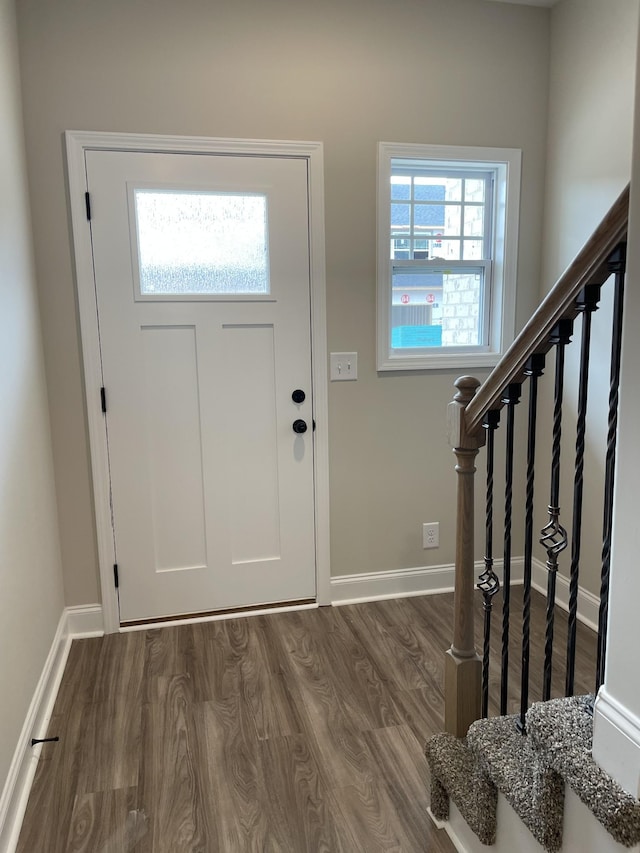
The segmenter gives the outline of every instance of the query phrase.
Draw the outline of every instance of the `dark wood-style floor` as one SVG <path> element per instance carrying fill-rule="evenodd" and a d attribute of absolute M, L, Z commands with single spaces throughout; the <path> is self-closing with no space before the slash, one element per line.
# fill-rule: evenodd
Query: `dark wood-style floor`
<path fill-rule="evenodd" d="M 44 745 L 23 826 L 17 853 L 281 853 L 413 853 L 454 851 L 450 841 L 428 819 L 428 777 L 422 746 L 429 735 L 442 729 L 443 694 L 442 689 L 443 651 L 451 641 L 452 594 L 244 618 L 121 634 L 74 642 L 48 734 L 61 742 Z M 577 693 L 592 690 L 595 638 L 580 625 Z M 533 701 L 539 697 L 544 618 L 542 597 L 534 595 Z M 519 682 L 518 617 L 512 622 L 512 706 L 516 708 Z M 556 635 L 559 660 L 564 653 L 566 617 L 559 612 Z M 557 665 L 554 696 L 563 692 L 563 674 Z M 492 639 L 500 641 L 498 607 Z"/>

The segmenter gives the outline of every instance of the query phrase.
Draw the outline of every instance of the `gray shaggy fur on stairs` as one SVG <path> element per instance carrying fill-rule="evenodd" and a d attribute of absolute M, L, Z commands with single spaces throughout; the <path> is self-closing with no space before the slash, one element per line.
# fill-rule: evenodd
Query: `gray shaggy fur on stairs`
<path fill-rule="evenodd" d="M 546 763 L 544 754 L 536 750 L 528 736 L 524 736 L 516 729 L 517 714 L 477 721 L 470 726 L 467 738 L 468 746 L 497 788 L 501 792 L 536 839 L 549 853 L 555 853 L 562 847 L 562 836 L 564 805 L 564 783 L 560 775 Z"/>
<path fill-rule="evenodd" d="M 527 729 L 534 748 L 544 755 L 550 767 L 562 776 L 566 782 L 617 842 L 628 847 L 640 844 L 640 802 L 630 795 L 595 762 L 591 754 L 593 721 L 586 708 L 593 703 L 594 696 L 579 696 L 566 699 L 557 699 L 534 704 L 527 713 Z"/>
<path fill-rule="evenodd" d="M 447 734 L 436 735 L 428 741 L 425 750 L 431 771 L 431 809 L 436 819 L 447 820 L 450 795 L 469 826 L 484 844 L 494 844 L 496 830 L 497 790 L 502 793 L 541 845 L 551 853 L 561 850 L 565 781 L 617 842 L 630 848 L 640 843 L 640 802 L 628 793 L 595 762 L 591 754 L 593 721 L 587 707 L 593 703 L 593 696 L 581 696 L 536 703 L 527 712 L 525 737 L 516 728 L 517 716 L 496 717 L 477 721 L 471 725 L 466 738 L 459 739 Z"/>
<path fill-rule="evenodd" d="M 447 820 L 449 816 L 449 795 L 470 827 L 484 845 L 491 845 L 495 843 L 496 827 L 497 790 L 483 771 L 468 748 L 465 739 L 457 739 L 452 735 L 444 733 L 431 736 L 425 747 L 425 753 L 429 763 L 431 779 L 431 791 L 430 806 L 434 817 L 439 820 Z"/>

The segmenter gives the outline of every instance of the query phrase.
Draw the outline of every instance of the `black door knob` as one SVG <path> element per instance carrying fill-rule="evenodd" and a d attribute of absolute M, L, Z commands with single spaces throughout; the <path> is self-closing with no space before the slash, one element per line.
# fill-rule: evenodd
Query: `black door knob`
<path fill-rule="evenodd" d="M 305 433 L 307 430 L 307 425 L 305 421 L 301 419 L 298 419 L 294 421 L 292 426 L 294 433 L 301 434 Z"/>
<path fill-rule="evenodd" d="M 299 404 L 303 403 L 306 398 L 305 392 L 301 389 L 297 389 L 292 392 L 292 399 L 294 403 Z"/>

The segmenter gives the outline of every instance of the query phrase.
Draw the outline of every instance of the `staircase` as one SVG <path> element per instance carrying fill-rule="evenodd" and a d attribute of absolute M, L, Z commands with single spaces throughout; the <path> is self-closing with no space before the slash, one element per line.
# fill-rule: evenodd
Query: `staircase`
<path fill-rule="evenodd" d="M 498 792 L 502 793 L 534 837 L 547 852 L 554 853 L 562 848 L 563 813 L 565 784 L 569 786 L 616 841 L 628 848 L 640 843 L 640 803 L 628 794 L 596 764 L 591 755 L 592 737 L 592 718 L 589 712 L 594 696 L 579 696 L 552 700 L 533 704 L 526 714 L 527 729 L 524 737 L 517 728 L 518 714 L 479 720 L 472 724 L 465 739 L 445 733 L 434 735 L 427 744 L 426 753 L 431 771 L 431 812 L 437 820 L 444 821 L 449 818 L 449 798 L 453 800 L 467 823 L 483 844 L 490 845 L 495 842 L 497 826 L 496 814 Z"/>
<path fill-rule="evenodd" d="M 472 377 L 461 377 L 448 413 L 450 442 L 456 457 L 458 479 L 455 608 L 452 645 L 445 655 L 445 732 L 431 737 L 425 749 L 431 772 L 431 813 L 438 822 L 448 820 L 451 800 L 481 844 L 494 845 L 497 836 L 498 794 L 502 794 L 538 843 L 548 852 L 577 849 L 563 845 L 565 786 L 569 787 L 617 843 L 629 848 L 640 844 L 640 804 L 597 764 L 592 757 L 593 705 L 605 674 L 618 399 L 629 192 L 628 186 L 575 259 L 483 385 Z M 579 587 L 591 318 L 598 306 L 601 288 L 613 281 L 614 295 L 603 507 L 602 561 L 597 659 L 594 663 L 594 696 L 574 696 L 577 604 Z M 526 382 L 528 395 L 526 494 L 523 510 L 525 535 L 521 673 L 519 714 L 508 714 L 509 679 L 511 534 L 514 511 L 514 436 L 516 409 Z M 547 555 L 546 621 L 542 702 L 529 703 L 530 629 L 536 470 L 536 438 L 541 436 L 552 444 L 547 523 L 537 536 Z M 562 523 L 559 502 L 565 355 L 580 315 L 580 373 L 577 399 L 573 502 L 566 530 Z M 566 548 L 570 554 L 570 598 L 564 698 L 551 698 L 556 583 L 560 556 Z M 505 418 L 505 492 L 501 582 L 494 568 L 494 485 L 495 435 L 503 411 Z M 486 507 L 484 572 L 474 578 L 474 478 L 477 454 L 486 445 Z M 502 594 L 502 641 L 499 716 L 488 717 L 493 599 Z M 550 352 L 554 357 L 553 421 L 549 430 L 537 422 L 538 383 Z M 479 589 L 484 603 L 484 642 L 481 657 L 474 647 L 473 599 Z"/>

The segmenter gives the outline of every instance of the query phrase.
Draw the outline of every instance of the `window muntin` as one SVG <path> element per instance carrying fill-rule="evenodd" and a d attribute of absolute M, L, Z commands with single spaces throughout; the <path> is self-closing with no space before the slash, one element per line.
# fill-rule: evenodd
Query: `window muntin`
<path fill-rule="evenodd" d="M 435 168 L 417 164 L 409 168 L 402 160 L 393 158 L 391 162 L 390 190 L 391 206 L 391 259 L 406 260 L 446 259 L 453 260 L 490 259 L 492 242 L 491 217 L 492 184 L 493 176 L 491 172 L 441 171 Z"/>
<path fill-rule="evenodd" d="M 268 245 L 267 198 L 264 194 L 134 188 L 133 196 L 138 254 L 139 293 L 143 297 L 159 298 L 200 295 L 212 296 L 233 295 L 268 295 L 270 291 Z"/>
<path fill-rule="evenodd" d="M 394 351 L 467 346 L 486 347 L 488 333 L 484 300 L 486 289 L 485 275 L 491 268 L 484 264 L 471 268 L 459 262 L 478 261 L 490 262 L 492 253 L 491 204 L 493 197 L 493 172 L 459 168 L 444 170 L 435 165 L 392 158 L 390 180 L 390 231 L 391 299 L 390 349 Z M 429 269 L 433 262 L 447 267 Z"/>
<path fill-rule="evenodd" d="M 492 366 L 513 337 L 520 168 L 520 152 L 513 149 L 480 149 L 439 146 L 381 143 L 379 153 L 378 200 L 379 245 L 378 258 L 378 370 L 455 366 Z"/>

